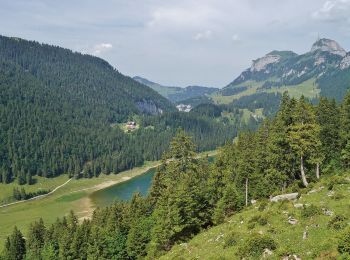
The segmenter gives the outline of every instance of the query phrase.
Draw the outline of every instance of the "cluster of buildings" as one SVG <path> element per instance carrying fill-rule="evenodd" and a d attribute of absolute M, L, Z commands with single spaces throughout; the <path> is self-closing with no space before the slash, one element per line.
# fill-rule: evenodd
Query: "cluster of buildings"
<path fill-rule="evenodd" d="M 186 112 L 190 112 L 192 108 L 192 106 L 190 105 L 180 104 L 175 107 L 179 110 L 177 111 Z"/>

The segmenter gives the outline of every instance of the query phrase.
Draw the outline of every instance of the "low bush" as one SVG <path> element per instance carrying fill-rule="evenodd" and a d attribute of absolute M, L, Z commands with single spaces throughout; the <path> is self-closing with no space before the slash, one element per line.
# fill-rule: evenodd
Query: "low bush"
<path fill-rule="evenodd" d="M 243 244 L 241 246 L 239 251 L 239 255 L 242 257 L 259 257 L 263 253 L 264 249 L 274 250 L 277 248 L 277 244 L 269 235 L 252 234 L 249 238 L 245 240 Z"/>
<path fill-rule="evenodd" d="M 225 235 L 224 242 L 224 248 L 232 247 L 233 246 L 237 244 L 240 239 L 240 237 L 241 237 L 239 233 L 235 232 L 232 232 L 232 231 L 228 233 L 226 237 Z"/>
<path fill-rule="evenodd" d="M 346 178 L 342 176 L 336 176 L 338 175 L 330 177 L 326 184 L 328 189 L 329 190 L 333 190 L 334 186 L 336 185 L 343 184 L 347 184 L 349 182 Z"/>
<path fill-rule="evenodd" d="M 338 249 L 339 253 L 344 254 L 350 254 L 350 228 L 348 228 L 342 235 L 338 244 Z"/>
<path fill-rule="evenodd" d="M 256 223 L 262 226 L 263 226 L 267 225 L 268 221 L 266 217 L 267 216 L 260 215 L 256 215 L 252 217 L 248 222 L 248 224 L 252 223 Z"/>
<path fill-rule="evenodd" d="M 335 215 L 328 223 L 328 228 L 331 228 L 337 230 L 343 230 L 347 225 L 347 218 L 345 216 L 341 215 Z"/>
<path fill-rule="evenodd" d="M 266 201 L 262 201 L 259 206 L 258 209 L 260 212 L 264 211 L 268 205 L 268 202 Z"/>
<path fill-rule="evenodd" d="M 301 216 L 305 218 L 308 218 L 313 216 L 320 215 L 322 211 L 321 210 L 320 208 L 315 206 L 316 205 L 311 205 L 305 208 L 301 211 Z"/>

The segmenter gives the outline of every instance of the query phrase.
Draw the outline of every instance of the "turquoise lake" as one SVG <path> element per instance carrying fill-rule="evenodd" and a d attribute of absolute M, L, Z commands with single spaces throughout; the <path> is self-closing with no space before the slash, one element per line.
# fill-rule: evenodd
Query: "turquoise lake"
<path fill-rule="evenodd" d="M 127 181 L 120 183 L 95 192 L 90 195 L 90 198 L 93 204 L 97 207 L 103 207 L 111 205 L 116 200 L 128 200 L 132 198 L 132 196 L 135 192 L 139 192 L 142 196 L 146 196 L 151 185 L 152 180 L 154 175 L 156 171 L 156 168 L 152 168 L 144 173 Z M 208 159 L 211 163 L 215 157 L 209 157 Z"/>

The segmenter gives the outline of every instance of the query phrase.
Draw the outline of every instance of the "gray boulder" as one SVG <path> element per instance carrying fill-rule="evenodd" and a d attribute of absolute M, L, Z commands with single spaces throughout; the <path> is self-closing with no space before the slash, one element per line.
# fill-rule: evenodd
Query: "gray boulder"
<path fill-rule="evenodd" d="M 288 194 L 284 194 L 273 197 L 269 200 L 272 202 L 276 202 L 286 200 L 293 200 L 297 199 L 299 194 L 297 193 L 290 193 Z"/>

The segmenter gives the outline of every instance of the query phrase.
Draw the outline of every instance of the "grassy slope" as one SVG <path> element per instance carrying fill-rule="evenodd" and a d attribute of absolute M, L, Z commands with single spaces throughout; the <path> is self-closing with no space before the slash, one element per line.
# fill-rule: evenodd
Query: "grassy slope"
<path fill-rule="evenodd" d="M 327 227 L 328 222 L 333 217 L 322 214 L 307 218 L 301 216 L 301 212 L 305 209 L 298 209 L 294 207 L 293 202 L 277 203 L 268 204 L 267 208 L 261 213 L 257 208 L 259 201 L 257 206 L 252 206 L 228 219 L 225 223 L 209 229 L 196 236 L 189 242 L 174 246 L 172 250 L 161 259 L 239 259 L 237 253 L 243 241 L 253 233 L 261 233 L 270 235 L 277 242 L 278 246 L 273 255 L 268 259 L 281 259 L 282 255 L 295 254 L 304 259 L 334 259 L 337 254 L 336 247 L 340 232 Z M 323 186 L 323 190 L 308 194 L 305 189 L 300 199 L 294 203 L 312 204 L 320 208 L 326 208 L 332 211 L 336 214 L 340 214 L 348 217 L 348 223 L 350 220 L 350 174 L 348 174 L 348 184 L 341 184 L 335 185 L 334 192 L 334 196 L 329 196 L 329 191 L 327 188 L 327 177 L 313 187 L 316 190 Z M 255 228 L 249 230 L 247 226 L 249 221 L 252 217 L 260 214 L 266 217 L 268 221 L 268 225 L 262 226 L 257 224 Z M 239 241 L 233 246 L 225 247 L 225 238 L 232 232 L 236 232 Z M 292 216 L 300 222 L 295 225 L 288 224 L 288 216 Z M 303 241 L 303 232 L 308 225 L 308 238 Z"/>
<path fill-rule="evenodd" d="M 238 99 L 243 96 L 248 96 L 257 93 L 257 92 L 262 93 L 266 92 L 267 93 L 283 93 L 287 90 L 291 97 L 299 98 L 302 94 L 303 95 L 308 98 L 312 98 L 317 97 L 320 93 L 320 89 L 314 84 L 316 79 L 310 79 L 306 81 L 297 85 L 286 86 L 278 87 L 273 87 L 269 89 L 259 89 L 264 83 L 264 81 L 260 82 L 252 81 L 248 81 L 240 84 L 234 87 L 245 86 L 249 88 L 237 94 L 229 96 L 223 96 L 217 93 L 213 94 L 212 97 L 215 103 L 223 104 L 227 104 L 233 101 Z"/>
<path fill-rule="evenodd" d="M 5 204 L 9 202 L 11 202 L 9 198 L 13 195 L 13 191 L 14 187 L 19 189 L 24 188 L 26 192 L 36 192 L 42 190 L 52 190 L 56 187 L 62 184 L 68 180 L 68 178 L 66 175 L 62 175 L 55 178 L 46 178 L 38 176 L 36 176 L 32 179 L 36 182 L 35 183 L 34 185 L 18 185 L 16 181 L 13 182 L 9 184 L 4 184 L 0 183 L 0 205 Z"/>

